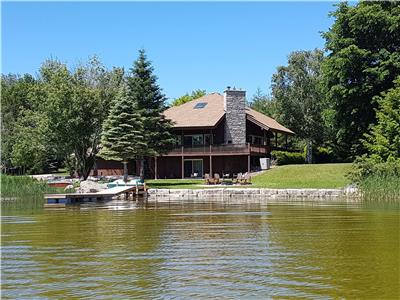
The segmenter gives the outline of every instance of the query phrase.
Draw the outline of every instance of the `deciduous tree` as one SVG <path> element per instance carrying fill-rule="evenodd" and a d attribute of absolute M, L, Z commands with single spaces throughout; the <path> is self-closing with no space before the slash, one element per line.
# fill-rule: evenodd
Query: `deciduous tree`
<path fill-rule="evenodd" d="M 191 101 L 199 98 L 205 95 L 206 95 L 206 90 L 202 90 L 198 89 L 193 91 L 192 92 L 191 94 L 187 93 L 184 95 L 180 97 L 175 99 L 171 104 L 171 106 L 178 106 Z"/>
<path fill-rule="evenodd" d="M 393 81 L 400 72 L 400 3 L 395 1 L 362 1 L 354 5 L 349 5 L 345 2 L 339 3 L 336 11 L 331 14 L 335 19 L 333 26 L 324 34 L 328 55 L 324 65 L 324 74 L 327 90 L 327 96 L 334 112 L 334 127 L 337 133 L 337 142 L 340 147 L 340 155 L 344 158 L 352 158 L 365 152 L 362 146 L 361 138 L 367 133 L 370 125 L 375 123 L 377 103 L 373 98 L 393 87 Z"/>
<path fill-rule="evenodd" d="M 327 107 L 324 95 L 322 91 L 322 79 L 321 64 L 324 58 L 321 50 L 316 49 L 312 51 L 296 51 L 290 54 L 288 58 L 288 65 L 278 67 L 277 72 L 273 75 L 272 82 L 272 95 L 277 107 L 276 118 L 286 126 L 294 131 L 298 137 L 321 144 L 324 136 L 324 125 L 322 113 Z"/>
<path fill-rule="evenodd" d="M 278 112 L 277 101 L 273 99 L 273 98 L 266 94 L 264 94 L 260 88 L 258 88 L 252 98 L 250 102 L 250 107 L 257 111 L 262 113 L 273 118 L 277 118 L 278 114 Z"/>
<path fill-rule="evenodd" d="M 49 131 L 48 132 L 51 143 L 55 146 L 57 154 L 68 160 L 73 153 L 76 164 L 76 171 L 81 178 L 86 179 L 92 169 L 99 147 L 102 124 L 108 113 L 110 104 L 123 77 L 123 70 L 117 69 L 108 72 L 96 58 L 90 60 L 88 64 L 78 66 L 72 73 L 66 65 L 56 60 L 50 60 L 45 62 L 40 70 L 41 82 L 37 89 L 35 97 L 43 104 L 41 108 L 48 120 Z"/>

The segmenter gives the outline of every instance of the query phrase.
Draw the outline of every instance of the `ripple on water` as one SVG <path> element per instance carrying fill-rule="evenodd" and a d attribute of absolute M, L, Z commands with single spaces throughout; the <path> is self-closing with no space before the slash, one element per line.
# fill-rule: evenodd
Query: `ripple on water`
<path fill-rule="evenodd" d="M 301 297 L 306 298 L 399 298 L 399 291 L 394 288 L 399 280 L 399 237 L 399 210 L 366 209 L 361 205 L 332 204 L 320 205 L 303 203 L 258 205 L 244 204 L 227 205 L 222 203 L 175 203 L 140 205 L 120 201 L 112 204 L 91 205 L 56 211 L 21 212 L 2 217 L 2 295 L 11 298 L 94 298 L 102 299 L 119 298 L 216 298 L 220 299 L 277 298 Z"/>

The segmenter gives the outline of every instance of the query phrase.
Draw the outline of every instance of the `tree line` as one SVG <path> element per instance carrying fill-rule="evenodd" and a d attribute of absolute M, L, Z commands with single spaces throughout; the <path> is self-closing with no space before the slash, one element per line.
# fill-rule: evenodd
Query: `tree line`
<path fill-rule="evenodd" d="M 68 69 L 67 65 L 57 60 L 46 60 L 42 65 L 36 78 L 30 75 L 19 76 L 15 75 L 3 75 L 1 80 L 2 90 L 1 100 L 2 108 L 1 146 L 2 156 L 2 168 L 21 167 L 25 173 L 40 173 L 48 170 L 53 166 L 65 165 L 71 174 L 75 173 L 80 177 L 86 179 L 93 168 L 97 156 L 124 161 L 138 159 L 141 164 L 141 173 L 143 177 L 145 157 L 163 154 L 173 142 L 170 122 L 164 119 L 161 113 L 165 108 L 165 97 L 157 84 L 151 63 L 147 60 L 145 50 L 140 50 L 138 58 L 128 72 L 121 68 L 106 69 L 97 57 L 91 58 L 87 63 L 81 64 L 72 70 Z"/>
<path fill-rule="evenodd" d="M 322 34 L 325 41 L 325 50 L 317 49 L 310 51 L 296 51 L 289 54 L 287 65 L 278 67 L 271 81 L 271 95 L 267 95 L 258 90 L 250 103 L 253 108 L 275 118 L 284 125 L 296 132 L 298 138 L 297 146 L 304 145 L 305 141 L 311 141 L 315 147 L 326 150 L 334 161 L 353 161 L 361 158 L 375 161 L 398 160 L 400 148 L 400 111 L 399 105 L 400 97 L 396 97 L 399 93 L 400 67 L 400 4 L 396 2 L 379 2 L 361 1 L 353 6 L 343 2 L 337 5 L 337 9 L 330 14 L 335 20 L 330 29 Z"/>
<path fill-rule="evenodd" d="M 296 132 L 295 147 L 304 147 L 306 142 L 312 143 L 316 151 L 324 151 L 332 161 L 359 161 L 363 171 L 371 169 L 372 164 L 389 162 L 400 165 L 400 107 L 400 4 L 396 2 L 377 2 L 362 1 L 352 6 L 342 1 L 331 15 L 335 20 L 330 29 L 322 34 L 325 41 L 325 49 L 315 49 L 311 51 L 295 51 L 289 55 L 287 65 L 278 67 L 271 81 L 271 95 L 267 95 L 258 90 L 250 103 L 253 108 L 274 118 L 287 127 Z M 96 156 L 123 161 L 138 159 L 143 177 L 145 158 L 165 153 L 173 143 L 170 122 L 164 119 L 161 113 L 166 107 L 165 100 L 146 54 L 141 50 L 138 58 L 128 71 L 115 67 L 107 70 L 96 56 L 72 69 L 56 59 L 46 60 L 42 65 L 37 76 L 2 75 L 1 86 L 2 121 L 1 134 L 2 168 L 20 166 L 28 173 L 40 173 L 58 164 L 64 164 L 71 173 L 75 172 L 81 177 L 86 178 L 93 167 Z M 205 95 L 205 90 L 196 90 L 172 101 L 172 105 L 179 105 Z"/>

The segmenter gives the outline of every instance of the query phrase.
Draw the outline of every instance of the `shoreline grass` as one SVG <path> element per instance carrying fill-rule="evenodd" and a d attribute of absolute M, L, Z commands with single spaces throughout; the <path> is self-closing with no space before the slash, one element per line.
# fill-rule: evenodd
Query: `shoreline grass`
<path fill-rule="evenodd" d="M 392 175 L 382 176 L 384 175 L 371 175 L 364 178 L 358 185 L 360 189 L 363 199 L 367 201 L 373 200 L 377 199 L 383 201 L 400 201 L 400 178 L 396 176 Z"/>
<path fill-rule="evenodd" d="M 36 198 L 43 197 L 44 194 L 49 193 L 58 193 L 62 192 L 62 189 L 53 187 L 49 187 L 46 182 L 37 180 L 28 176 L 16 176 L 0 175 L 1 187 L 1 199 L 16 198 Z"/>

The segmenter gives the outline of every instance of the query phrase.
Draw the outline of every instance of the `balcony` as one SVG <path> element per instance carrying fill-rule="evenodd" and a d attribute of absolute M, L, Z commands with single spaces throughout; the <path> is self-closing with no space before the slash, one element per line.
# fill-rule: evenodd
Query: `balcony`
<path fill-rule="evenodd" d="M 270 152 L 270 147 L 261 145 L 255 145 L 247 143 L 248 144 L 231 144 L 209 145 L 203 145 L 187 147 L 188 146 L 182 146 L 175 148 L 168 153 L 162 156 L 210 156 L 239 155 L 253 155 L 255 154 L 264 155 Z"/>

